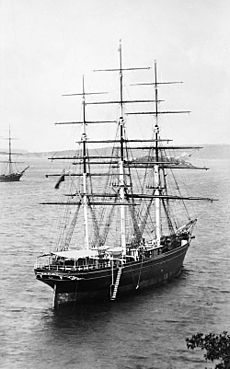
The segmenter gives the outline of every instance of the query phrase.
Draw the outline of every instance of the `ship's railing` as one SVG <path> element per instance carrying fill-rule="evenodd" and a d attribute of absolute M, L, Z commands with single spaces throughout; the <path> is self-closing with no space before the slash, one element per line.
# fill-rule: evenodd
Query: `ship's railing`
<path fill-rule="evenodd" d="M 104 262 L 96 264 L 80 265 L 82 266 L 76 265 L 70 265 L 72 266 L 66 265 L 52 264 L 42 263 L 37 261 L 34 266 L 34 269 L 43 269 L 51 271 L 69 272 L 70 271 L 87 271 L 105 268 L 107 267 L 111 267 L 111 261 Z M 114 262 L 114 267 L 116 266 Z"/>

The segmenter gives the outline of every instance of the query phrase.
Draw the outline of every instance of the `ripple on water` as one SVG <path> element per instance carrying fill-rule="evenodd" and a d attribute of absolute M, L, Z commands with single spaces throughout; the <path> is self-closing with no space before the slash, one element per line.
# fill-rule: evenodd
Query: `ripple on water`
<path fill-rule="evenodd" d="M 46 169 L 46 163 L 42 161 L 35 164 L 19 185 L 1 186 L 1 230 L 0 234 L 1 254 L 1 319 L 0 323 L 1 333 L 1 349 L 2 356 L 0 367 L 7 369 L 63 369 L 99 369 L 103 368 L 114 369 L 132 368 L 143 369 L 160 369 L 201 369 L 202 353 L 187 350 L 185 339 L 198 331 L 207 332 L 219 332 L 223 330 L 230 330 L 230 290 L 229 286 L 230 274 L 229 263 L 230 249 L 229 245 L 230 231 L 227 219 L 230 220 L 230 209 L 228 205 L 230 198 L 227 162 L 213 168 L 213 174 L 209 173 L 208 182 L 202 182 L 201 177 L 191 177 L 192 193 L 208 192 L 212 187 L 215 197 L 224 199 L 207 208 L 199 204 L 197 208 L 198 223 L 196 230 L 196 237 L 186 257 L 182 276 L 173 282 L 151 291 L 132 297 L 128 297 L 121 302 L 80 307 L 74 310 L 72 306 L 57 312 L 52 309 L 52 290 L 35 280 L 33 270 L 36 255 L 50 243 L 51 230 L 57 213 L 52 209 L 46 210 L 38 204 L 47 199 L 53 191 L 45 180 L 40 180 Z M 223 183 L 217 183 L 216 178 L 221 174 L 223 178 Z"/>

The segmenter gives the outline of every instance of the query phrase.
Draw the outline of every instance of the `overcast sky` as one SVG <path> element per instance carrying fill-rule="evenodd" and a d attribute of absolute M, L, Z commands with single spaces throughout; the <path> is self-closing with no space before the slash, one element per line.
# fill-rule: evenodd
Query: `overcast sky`
<path fill-rule="evenodd" d="M 82 87 L 82 75 L 85 75 L 87 89 L 99 91 L 117 90 L 117 76 L 106 73 L 93 73 L 92 70 L 98 68 L 113 68 L 118 66 L 118 41 L 122 38 L 124 67 L 133 67 L 152 66 L 155 59 L 157 60 L 160 80 L 184 81 L 184 84 L 160 88 L 160 98 L 167 100 L 162 104 L 163 109 L 192 110 L 189 115 L 162 118 L 162 135 L 182 143 L 230 143 L 230 20 L 230 0 L 68 0 L 0 0 L 0 136 L 6 136 L 9 123 L 14 135 L 19 139 L 14 145 L 29 151 L 45 151 L 72 148 L 80 131 L 80 127 L 57 127 L 52 123 L 59 121 L 81 119 L 81 100 L 75 97 L 67 98 L 60 96 L 64 93 L 80 92 Z M 127 86 L 132 82 L 146 82 L 152 80 L 152 70 L 125 74 L 125 82 Z M 109 113 L 107 106 L 105 109 L 88 107 L 88 115 L 100 118 L 116 118 L 114 109 Z M 144 87 L 135 87 L 135 97 L 152 97 L 152 89 Z M 111 133 L 110 127 L 94 127 L 89 137 L 100 138 L 104 132 Z M 148 131 L 148 122 L 145 118 L 142 123 L 143 137 Z M 135 135 L 136 125 L 131 119 L 127 124 L 133 126 L 131 134 Z M 6 144 L 0 140 L 0 148 Z M 148 110 L 152 107 L 140 107 Z M 139 116 L 138 123 L 142 124 Z M 110 95 L 102 98 L 108 99 Z"/>

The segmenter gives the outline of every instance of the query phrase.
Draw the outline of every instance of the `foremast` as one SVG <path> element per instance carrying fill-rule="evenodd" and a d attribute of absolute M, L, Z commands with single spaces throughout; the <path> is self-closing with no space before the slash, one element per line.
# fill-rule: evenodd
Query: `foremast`
<path fill-rule="evenodd" d="M 58 181 L 55 186 L 57 190 L 61 182 L 64 181 L 66 176 L 71 177 L 81 177 L 82 180 L 81 185 L 81 190 L 79 190 L 74 194 L 65 195 L 71 197 L 77 196 L 79 200 L 78 201 L 58 202 L 46 202 L 41 204 L 54 205 L 71 205 L 78 206 L 65 241 L 65 246 L 68 248 L 72 237 L 80 206 L 83 206 L 84 229 L 84 247 L 89 250 L 91 248 L 90 243 L 90 232 L 88 210 L 91 210 L 94 226 L 97 230 L 97 240 L 99 243 L 100 238 L 97 221 L 93 213 L 92 205 L 107 205 L 107 203 L 99 202 L 94 202 L 92 198 L 92 192 L 89 192 L 89 189 L 92 185 L 91 180 L 88 184 L 88 180 L 92 175 L 97 176 L 105 175 L 101 173 L 97 174 L 91 174 L 89 171 L 89 156 L 87 144 L 88 140 L 86 130 L 87 125 L 95 124 L 118 123 L 115 121 L 102 120 L 96 121 L 97 120 L 90 121 L 86 119 L 86 105 L 89 104 L 86 100 L 86 96 L 93 95 L 104 94 L 104 92 L 85 92 L 85 88 L 84 75 L 82 81 L 82 93 L 77 93 L 65 94 L 61 96 L 82 96 L 82 121 L 56 122 L 55 125 L 81 125 L 82 129 L 81 140 L 76 142 L 82 145 L 81 150 L 81 156 L 79 155 L 71 157 L 50 157 L 51 161 L 58 159 L 74 159 L 73 165 L 80 164 L 82 165 L 81 173 L 69 173 L 55 174 L 47 174 L 46 177 L 55 176 L 59 177 Z M 99 164 L 98 162 L 93 164 Z"/>
<path fill-rule="evenodd" d="M 81 161 L 82 159 L 83 169 L 81 174 L 82 176 L 83 193 L 81 190 L 80 197 L 80 201 L 77 205 L 83 205 L 84 227 L 84 244 L 86 249 L 90 249 L 89 242 L 89 231 L 88 208 L 88 186 L 87 179 L 88 175 L 87 168 L 88 161 L 87 146 L 87 137 L 86 128 L 87 124 L 86 115 L 86 96 L 92 93 L 85 93 L 85 87 L 84 74 L 82 80 L 82 93 L 66 94 L 62 96 L 82 96 L 82 121 L 74 122 L 60 122 L 55 124 L 78 124 L 82 125 L 81 143 L 82 145 L 82 154 Z M 62 174 L 63 178 L 65 177 L 65 174 Z"/>
<path fill-rule="evenodd" d="M 158 114 L 158 106 L 159 102 L 158 97 L 157 71 L 157 65 L 155 60 L 154 62 L 154 79 L 155 101 L 155 125 L 154 129 L 155 135 L 155 148 L 156 164 L 154 164 L 154 177 L 155 195 L 157 196 L 155 199 L 155 210 L 156 232 L 156 243 L 157 247 L 160 247 L 161 233 L 161 207 L 160 198 L 158 197 L 160 194 L 160 176 L 159 163 L 158 165 L 159 159 L 159 152 L 158 148 L 159 142 L 159 135 Z"/>

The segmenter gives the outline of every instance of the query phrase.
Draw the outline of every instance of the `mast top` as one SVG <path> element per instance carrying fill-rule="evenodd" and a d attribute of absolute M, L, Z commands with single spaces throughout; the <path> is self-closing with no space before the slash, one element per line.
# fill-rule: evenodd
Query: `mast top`
<path fill-rule="evenodd" d="M 119 68 L 115 68 L 101 69 L 96 69 L 92 71 L 97 72 L 114 72 L 118 71 L 119 72 L 124 71 L 141 70 L 148 70 L 152 68 L 150 67 L 135 67 L 123 68 L 122 65 L 121 61 L 122 55 L 122 43 L 120 39 L 119 41 L 119 47 L 118 49 L 120 57 L 120 64 Z"/>

